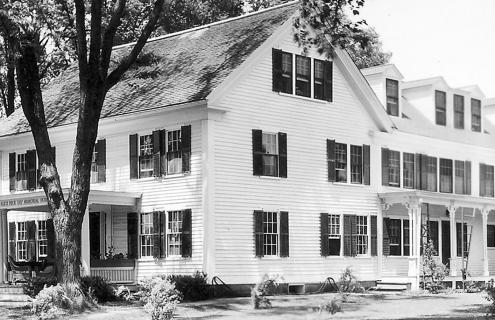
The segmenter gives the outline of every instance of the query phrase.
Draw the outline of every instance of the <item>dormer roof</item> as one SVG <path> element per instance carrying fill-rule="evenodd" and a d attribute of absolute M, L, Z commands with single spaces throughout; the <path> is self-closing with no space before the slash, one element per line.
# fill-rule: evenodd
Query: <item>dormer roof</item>
<path fill-rule="evenodd" d="M 481 98 L 481 99 L 485 98 L 485 95 L 481 89 L 478 85 L 467 85 L 469 86 L 465 86 L 457 88 L 459 90 L 466 91 L 470 93 L 472 97 Z"/>
<path fill-rule="evenodd" d="M 382 65 L 366 68 L 360 70 L 361 72 L 364 76 L 368 76 L 374 74 L 384 74 L 385 77 L 391 77 L 395 79 L 402 80 L 405 78 L 394 64 L 385 64 L 383 65 Z"/>

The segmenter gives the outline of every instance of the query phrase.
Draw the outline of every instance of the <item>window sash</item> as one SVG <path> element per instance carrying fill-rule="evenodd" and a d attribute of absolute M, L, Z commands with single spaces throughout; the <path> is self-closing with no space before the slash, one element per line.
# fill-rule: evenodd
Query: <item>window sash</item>
<path fill-rule="evenodd" d="M 453 177 L 453 170 L 452 166 L 453 164 L 452 160 L 448 159 L 442 159 L 441 157 L 440 162 L 440 192 L 451 193 L 452 193 Z"/>
<path fill-rule="evenodd" d="M 350 146 L 351 168 L 351 183 L 360 184 L 362 183 L 363 161 L 363 157 L 362 146 L 358 146 L 352 145 Z"/>
<path fill-rule="evenodd" d="M 139 137 L 139 178 L 151 177 L 153 174 L 153 135 L 143 135 Z"/>
<path fill-rule="evenodd" d="M 47 250 L 48 248 L 47 228 L 46 224 L 46 220 L 39 220 L 37 224 L 37 235 L 38 255 L 40 257 L 46 257 L 48 252 Z"/>
<path fill-rule="evenodd" d="M 169 256 L 181 256 L 182 250 L 182 233 L 183 211 L 170 211 L 166 214 L 168 215 L 167 230 L 167 251 Z"/>
<path fill-rule="evenodd" d="M 399 100 L 399 95 L 398 80 L 386 79 L 386 92 L 387 112 L 388 114 L 394 116 L 398 116 L 399 114 L 399 110 L 398 106 Z"/>
<path fill-rule="evenodd" d="M 485 196 L 495 197 L 494 196 L 494 166 L 490 165 L 485 165 L 485 177 L 481 176 L 482 181 L 481 186 L 483 193 L 481 192 L 479 193 Z"/>
<path fill-rule="evenodd" d="M 307 57 L 299 56 L 301 55 L 296 55 L 296 94 L 301 96 L 310 97 L 311 95 L 311 88 L 310 84 L 311 76 L 311 59 Z"/>
<path fill-rule="evenodd" d="M 455 163 L 455 193 L 458 194 L 464 194 L 466 193 L 465 186 L 465 162 L 456 160 Z"/>
<path fill-rule="evenodd" d="M 415 155 L 411 153 L 403 153 L 403 184 L 404 188 L 414 188 L 414 175 Z"/>
<path fill-rule="evenodd" d="M 360 215 L 356 216 L 356 238 L 357 250 L 357 254 L 362 255 L 363 255 L 367 254 L 368 250 L 368 217 L 366 216 L 358 216 Z"/>
<path fill-rule="evenodd" d="M 339 239 L 341 238 L 340 215 L 330 214 L 329 214 L 328 218 L 328 222 L 329 238 L 332 239 Z"/>
<path fill-rule="evenodd" d="M 437 158 L 435 157 L 427 157 L 427 191 L 437 192 Z"/>
<path fill-rule="evenodd" d="M 153 256 L 153 236 L 154 232 L 153 227 L 153 213 L 142 213 L 141 216 L 140 230 L 141 244 L 141 256 L 146 257 Z"/>
<path fill-rule="evenodd" d="M 276 256 L 278 253 L 278 212 L 263 212 L 263 256 Z"/>
<path fill-rule="evenodd" d="M 16 239 L 17 256 L 17 260 L 21 261 L 25 261 L 28 259 L 27 254 L 27 244 L 28 240 L 27 235 L 27 223 L 23 221 L 24 222 L 17 222 Z"/>
<path fill-rule="evenodd" d="M 446 125 L 446 94 L 445 92 L 436 90 L 435 93 L 435 100 L 436 120 L 436 124 L 441 125 Z"/>
<path fill-rule="evenodd" d="M 388 165 L 389 173 L 389 185 L 394 186 L 399 186 L 400 184 L 400 152 L 391 150 L 389 152 L 389 167 Z"/>
<path fill-rule="evenodd" d="M 335 143 L 335 158 L 336 182 L 347 182 L 347 145 L 342 143 Z"/>
<path fill-rule="evenodd" d="M 481 101 L 477 99 L 471 99 L 471 125 L 472 131 L 481 132 Z"/>
<path fill-rule="evenodd" d="M 460 95 L 454 94 L 454 127 L 456 128 L 463 129 L 464 127 L 464 96 Z"/>

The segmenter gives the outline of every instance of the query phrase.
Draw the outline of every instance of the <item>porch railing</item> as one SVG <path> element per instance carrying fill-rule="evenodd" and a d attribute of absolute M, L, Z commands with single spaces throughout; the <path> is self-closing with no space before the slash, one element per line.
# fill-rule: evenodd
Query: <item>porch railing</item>
<path fill-rule="evenodd" d="M 92 261 L 90 271 L 91 276 L 99 276 L 103 278 L 112 283 L 134 283 L 136 280 L 136 271 L 135 260 L 102 260 L 98 261 L 99 262 Z"/>

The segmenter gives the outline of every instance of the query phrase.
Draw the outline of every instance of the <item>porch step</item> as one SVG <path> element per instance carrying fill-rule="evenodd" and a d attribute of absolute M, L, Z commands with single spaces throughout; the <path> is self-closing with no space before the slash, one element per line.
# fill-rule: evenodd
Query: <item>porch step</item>
<path fill-rule="evenodd" d="M 30 298 L 28 296 L 24 294 L 22 286 L 12 285 L 0 285 L 0 302 L 28 302 Z"/>
<path fill-rule="evenodd" d="M 394 291 L 396 292 L 409 290 L 411 285 L 410 283 L 398 282 L 389 282 L 377 281 L 376 290 L 377 291 Z"/>

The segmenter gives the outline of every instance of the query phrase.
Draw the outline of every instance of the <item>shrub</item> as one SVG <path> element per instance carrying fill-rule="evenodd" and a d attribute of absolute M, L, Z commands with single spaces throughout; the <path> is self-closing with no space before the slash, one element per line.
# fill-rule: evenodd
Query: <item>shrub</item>
<path fill-rule="evenodd" d="M 437 293 L 444 288 L 442 281 L 443 281 L 447 273 L 447 269 L 445 265 L 438 261 L 435 257 L 437 254 L 432 240 L 429 240 L 424 247 L 423 262 L 422 266 L 423 282 L 423 289 L 427 290 L 431 293 Z"/>
<path fill-rule="evenodd" d="M 491 303 L 491 304 L 489 308 L 489 312 L 493 315 L 495 315 L 495 280 L 492 278 L 486 285 L 484 290 L 487 295 L 486 295 L 485 299 Z"/>
<path fill-rule="evenodd" d="M 165 320 L 172 319 L 177 305 L 181 300 L 180 292 L 175 289 L 175 285 L 167 280 L 164 280 L 160 278 L 154 278 L 156 279 L 153 283 L 152 289 L 147 297 L 147 302 L 145 306 L 146 311 L 150 313 L 152 320 Z"/>
<path fill-rule="evenodd" d="M 117 298 L 115 293 L 115 289 L 103 278 L 99 276 L 86 276 L 81 278 L 81 286 L 84 292 L 87 293 L 92 292 L 97 301 L 101 303 L 104 302 L 113 301 Z"/>
<path fill-rule="evenodd" d="M 334 314 L 342 311 L 342 298 L 338 297 L 333 297 L 330 301 L 326 303 L 319 306 L 319 311 L 320 313 L 325 312 L 327 312 L 331 314 Z"/>
<path fill-rule="evenodd" d="M 271 302 L 267 296 L 275 294 L 277 292 L 278 284 L 278 277 L 270 277 L 265 274 L 262 279 L 262 281 L 256 284 L 251 290 L 251 301 L 254 309 L 267 308 L 271 308 Z"/>
<path fill-rule="evenodd" d="M 46 286 L 48 287 L 57 285 L 58 282 L 56 277 L 44 278 L 36 277 L 38 278 L 30 278 L 28 282 L 23 286 L 23 289 L 24 293 L 32 298 L 36 297 L 41 290 Z"/>
<path fill-rule="evenodd" d="M 339 291 L 342 292 L 348 293 L 355 292 L 364 292 L 364 289 L 362 285 L 358 282 L 357 278 L 353 273 L 351 268 L 347 266 L 341 274 L 337 286 L 338 284 Z"/>
<path fill-rule="evenodd" d="M 197 271 L 192 275 L 169 275 L 166 279 L 175 284 L 175 288 L 182 294 L 184 300 L 191 301 L 195 301 L 204 300 L 208 299 L 209 295 L 209 290 L 207 282 L 207 276 L 204 272 Z"/>
<path fill-rule="evenodd" d="M 80 312 L 92 307 L 95 305 L 92 297 L 85 294 L 82 291 L 77 285 L 66 285 L 58 284 L 54 286 L 46 287 L 38 293 L 38 294 L 32 302 L 32 311 L 37 319 L 53 319 L 58 317 L 76 312 Z"/>

